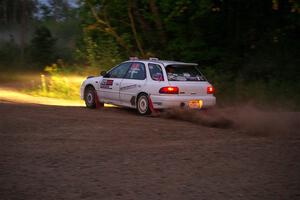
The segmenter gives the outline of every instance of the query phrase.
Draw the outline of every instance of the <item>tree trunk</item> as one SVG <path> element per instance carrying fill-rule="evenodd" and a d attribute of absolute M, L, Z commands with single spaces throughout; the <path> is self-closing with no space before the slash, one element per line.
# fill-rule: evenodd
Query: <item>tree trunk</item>
<path fill-rule="evenodd" d="M 20 39 L 21 55 L 21 60 L 23 63 L 24 59 L 24 54 L 25 46 L 27 35 L 27 24 L 28 20 L 27 5 L 26 0 L 21 0 L 21 24 Z"/>
<path fill-rule="evenodd" d="M 2 7 L 3 17 L 3 24 L 7 25 L 8 23 L 7 8 L 8 4 L 7 6 L 7 1 L 5 0 L 0 4 L 2 4 L 1 7 Z"/>
<path fill-rule="evenodd" d="M 132 5 L 132 0 L 128 0 L 128 14 L 130 21 L 131 28 L 136 42 L 137 46 L 142 57 L 145 58 L 145 54 L 140 40 L 137 33 L 136 28 L 135 22 L 134 19 L 132 12 L 133 4 Z"/>
<path fill-rule="evenodd" d="M 154 21 L 159 34 L 161 43 L 164 45 L 166 42 L 166 37 L 162 23 L 160 16 L 160 14 L 155 0 L 149 0 L 149 3 L 150 9 L 154 17 Z"/>
<path fill-rule="evenodd" d="M 114 37 L 119 45 L 123 47 L 129 54 L 130 55 L 132 55 L 132 52 L 128 45 L 118 33 L 113 29 L 108 21 L 109 20 L 102 19 L 99 17 L 95 9 L 89 1 L 86 1 L 91 10 L 94 17 L 95 18 L 99 28 L 100 28 L 100 30 Z"/>
<path fill-rule="evenodd" d="M 16 24 L 20 23 L 20 14 L 18 14 L 19 10 L 20 12 L 22 8 L 20 7 L 23 5 L 18 5 L 18 2 L 15 0 L 11 1 L 13 2 L 12 5 L 11 10 L 12 8 L 12 14 L 10 16 L 10 23 L 12 24 Z M 21 2 L 20 2 L 21 4 L 23 3 Z"/>
<path fill-rule="evenodd" d="M 137 23 L 141 29 L 141 31 L 140 35 L 142 35 L 143 40 L 143 45 L 147 44 L 149 45 L 154 44 L 151 42 L 153 42 L 150 25 L 149 24 L 145 19 L 144 15 L 141 12 L 138 5 L 136 0 L 133 0 L 132 3 L 133 3 L 133 7 L 132 7 L 134 19 L 136 19 L 138 23 Z"/>

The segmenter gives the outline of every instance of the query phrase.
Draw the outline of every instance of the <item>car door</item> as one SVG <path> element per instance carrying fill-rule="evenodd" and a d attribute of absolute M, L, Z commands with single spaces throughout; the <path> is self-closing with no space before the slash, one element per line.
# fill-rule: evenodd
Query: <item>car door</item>
<path fill-rule="evenodd" d="M 120 90 L 120 100 L 122 105 L 133 107 L 135 106 L 136 95 L 141 91 L 146 82 L 146 69 L 144 64 L 140 62 L 133 62 L 125 76 L 121 83 Z"/>
<path fill-rule="evenodd" d="M 100 101 L 107 103 L 119 104 L 120 100 L 120 85 L 124 76 L 125 76 L 131 64 L 130 62 L 125 62 L 127 63 L 123 63 L 118 66 L 114 68 L 105 75 L 100 83 L 100 87 L 99 92 Z"/>

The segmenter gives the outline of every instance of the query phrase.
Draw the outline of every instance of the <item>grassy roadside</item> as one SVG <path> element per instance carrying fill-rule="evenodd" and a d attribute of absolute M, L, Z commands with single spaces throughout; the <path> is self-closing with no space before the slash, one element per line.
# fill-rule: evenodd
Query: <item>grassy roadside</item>
<path fill-rule="evenodd" d="M 35 96 L 40 96 L 53 98 L 57 98 L 69 100 L 79 100 L 80 96 L 80 86 L 83 81 L 86 78 L 81 76 L 75 75 L 70 75 L 66 76 L 58 75 L 48 75 L 40 74 L 38 83 L 35 83 L 32 88 L 22 90 L 24 91 L 22 92 Z"/>
<path fill-rule="evenodd" d="M 44 73 L 34 72 L 21 73 L 19 72 L 0 72 L 0 100 L 16 102 L 35 103 L 39 104 L 54 105 L 61 105 L 80 106 L 84 105 L 83 101 L 80 98 L 80 86 L 82 82 L 85 78 L 84 76 L 67 74 L 69 75 L 52 75 Z"/>
<path fill-rule="evenodd" d="M 7 102 L 22 103 L 36 104 L 45 105 L 66 106 L 84 106 L 84 102 L 80 100 L 69 100 L 57 98 L 44 97 L 40 96 L 34 96 L 9 88 L 10 89 L 0 87 L 0 102 L 3 101 Z"/>
<path fill-rule="evenodd" d="M 11 96 L 9 97 L 17 96 L 21 98 L 21 94 L 28 95 L 23 97 L 27 99 L 31 96 L 36 98 L 36 99 L 40 97 L 45 98 L 57 99 L 57 101 L 69 101 L 69 104 L 78 104 L 78 102 L 82 102 L 80 99 L 80 86 L 86 76 L 58 71 L 57 69 L 53 68 L 43 73 L 22 73 L 18 72 L 0 73 L 0 88 L 2 88 L 1 95 L 3 100 L 6 94 Z M 300 93 L 290 88 L 298 88 L 296 85 L 290 86 L 286 83 L 270 83 L 266 84 L 258 81 L 247 82 L 243 81 L 224 81 L 220 78 L 214 77 L 212 82 L 216 89 L 217 102 L 218 106 L 224 107 L 242 104 L 249 104 L 254 105 L 260 109 L 267 110 L 283 110 L 300 111 L 299 96 Z M 18 94 L 9 93 L 8 88 L 18 92 Z M 47 103 L 49 99 L 42 99 Z M 33 100 L 34 102 L 39 101 L 37 100 Z"/>

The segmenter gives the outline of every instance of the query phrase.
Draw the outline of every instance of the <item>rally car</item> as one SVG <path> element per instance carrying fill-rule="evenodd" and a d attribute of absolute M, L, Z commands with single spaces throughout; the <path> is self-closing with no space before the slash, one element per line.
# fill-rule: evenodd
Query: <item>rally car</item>
<path fill-rule="evenodd" d="M 81 84 L 80 94 L 85 103 L 88 108 L 102 107 L 104 103 L 133 108 L 137 109 L 138 112 L 143 115 L 149 114 L 155 110 L 177 107 L 185 107 L 195 109 L 201 109 L 210 107 L 216 105 L 216 99 L 214 95 L 214 88 L 200 72 L 197 64 L 172 61 L 166 61 L 155 58 L 151 58 L 148 60 L 142 60 L 133 58 L 114 67 L 107 72 L 101 72 L 101 76 L 93 77 L 89 77 Z"/>

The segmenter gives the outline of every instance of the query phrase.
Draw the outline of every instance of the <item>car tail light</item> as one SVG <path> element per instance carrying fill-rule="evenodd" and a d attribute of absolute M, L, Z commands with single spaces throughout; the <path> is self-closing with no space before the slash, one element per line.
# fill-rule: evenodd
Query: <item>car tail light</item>
<path fill-rule="evenodd" d="M 215 91 L 214 87 L 212 86 L 208 86 L 207 89 L 207 94 L 213 94 Z"/>
<path fill-rule="evenodd" d="M 159 91 L 160 94 L 178 94 L 179 92 L 179 88 L 177 87 L 167 86 L 169 87 L 162 87 Z"/>

